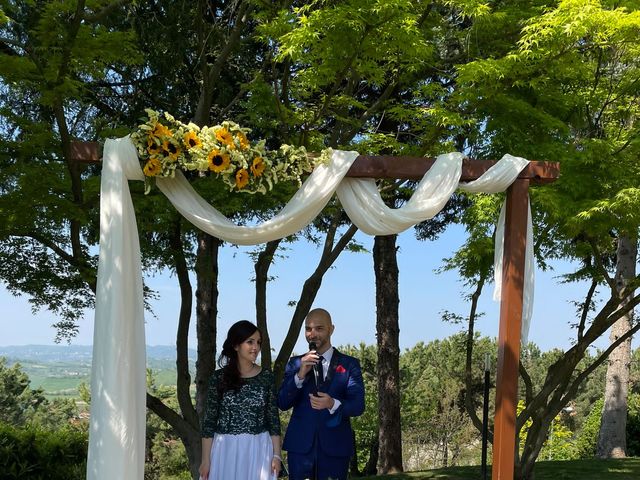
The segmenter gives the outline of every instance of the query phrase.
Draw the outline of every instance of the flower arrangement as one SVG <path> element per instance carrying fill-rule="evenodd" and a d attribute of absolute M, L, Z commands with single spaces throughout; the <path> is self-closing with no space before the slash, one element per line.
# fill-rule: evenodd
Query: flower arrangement
<path fill-rule="evenodd" d="M 302 175 L 307 172 L 311 172 L 316 165 L 328 159 L 326 151 L 318 159 L 310 159 L 304 147 L 297 147 L 282 145 L 278 150 L 272 151 L 266 149 L 264 140 L 252 144 L 248 137 L 250 130 L 230 121 L 224 121 L 220 125 L 200 127 L 192 123 L 184 124 L 166 112 L 162 115 L 158 112 L 151 109 L 145 109 L 148 117 L 131 136 L 138 153 L 146 180 L 150 180 L 156 177 L 174 177 L 176 169 L 187 171 L 210 172 L 220 177 L 231 190 L 250 193 L 265 193 L 273 188 L 274 184 L 280 181 L 295 180 L 299 182 Z"/>

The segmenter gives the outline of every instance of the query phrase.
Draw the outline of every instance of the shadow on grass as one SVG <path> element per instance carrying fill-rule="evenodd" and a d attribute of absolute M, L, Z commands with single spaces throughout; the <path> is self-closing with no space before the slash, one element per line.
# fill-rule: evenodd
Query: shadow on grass
<path fill-rule="evenodd" d="M 594 459 L 567 461 L 557 461 L 537 462 L 535 469 L 535 480 L 640 480 L 640 458 L 606 460 Z M 433 470 L 389 475 L 362 477 L 361 480 L 429 480 L 433 479 L 442 480 L 482 480 L 480 465 L 468 467 L 455 467 Z M 487 478 L 491 479 L 491 469 L 489 465 Z"/>

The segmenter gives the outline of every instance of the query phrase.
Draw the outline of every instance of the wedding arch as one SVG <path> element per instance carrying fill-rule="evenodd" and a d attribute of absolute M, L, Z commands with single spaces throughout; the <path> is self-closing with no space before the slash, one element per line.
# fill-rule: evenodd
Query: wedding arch
<path fill-rule="evenodd" d="M 237 226 L 205 201 L 195 192 L 179 170 L 173 178 L 156 178 L 156 184 L 182 215 L 201 230 L 230 243 L 248 245 L 261 243 L 291 235 L 310 223 L 335 193 L 354 224 L 368 235 L 386 235 L 399 233 L 437 214 L 457 188 L 474 193 L 507 192 L 496 230 L 495 281 L 494 298 L 500 301 L 492 480 L 513 479 L 518 373 L 521 339 L 527 338 L 533 298 L 533 245 L 528 185 L 552 182 L 559 176 L 559 164 L 550 162 L 532 162 L 506 154 L 500 161 L 469 160 L 459 153 L 442 154 L 435 159 L 414 157 L 364 156 L 351 152 L 334 150 L 328 163 L 317 166 L 286 206 L 273 218 L 255 227 Z M 100 203 L 100 249 L 96 301 L 91 389 L 92 394 L 87 479 L 95 480 L 143 478 L 146 416 L 145 345 L 142 282 L 138 233 L 128 180 L 145 180 L 136 151 L 130 137 L 106 141 L 103 152 Z M 401 209 L 390 209 L 383 203 L 375 183 L 376 177 L 421 180 L 410 200 Z M 72 147 L 74 159 L 85 162 L 100 161 L 98 143 L 77 141 Z"/>

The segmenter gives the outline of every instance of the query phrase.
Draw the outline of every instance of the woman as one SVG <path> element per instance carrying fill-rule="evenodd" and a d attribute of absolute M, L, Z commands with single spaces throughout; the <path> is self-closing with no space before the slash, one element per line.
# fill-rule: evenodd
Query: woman
<path fill-rule="evenodd" d="M 278 475 L 282 467 L 280 436 L 280 423 L 277 409 L 274 377 L 272 372 L 262 368 L 255 363 L 261 344 L 261 334 L 257 327 L 249 321 L 244 320 L 236 323 L 229 329 L 218 363 L 221 368 L 212 375 L 209 384 L 202 431 L 202 461 L 199 471 L 202 480 L 270 480 Z"/>

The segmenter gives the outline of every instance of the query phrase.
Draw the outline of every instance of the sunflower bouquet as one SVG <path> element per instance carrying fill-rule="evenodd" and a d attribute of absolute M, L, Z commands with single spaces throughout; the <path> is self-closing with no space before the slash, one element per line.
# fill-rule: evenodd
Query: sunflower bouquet
<path fill-rule="evenodd" d="M 230 121 L 224 121 L 220 125 L 200 127 L 192 123 L 184 124 L 167 113 L 162 114 L 151 109 L 145 109 L 148 117 L 130 136 L 137 150 L 146 180 L 150 180 L 155 177 L 174 177 L 176 169 L 184 171 L 210 172 L 220 177 L 230 189 L 248 193 L 265 193 L 273 188 L 274 184 L 280 181 L 295 180 L 299 182 L 302 175 L 313 170 L 318 163 L 326 160 L 326 154 L 317 159 L 310 159 L 304 147 L 295 147 L 283 144 L 278 150 L 267 150 L 263 140 L 253 144 L 248 137 L 250 130 Z"/>

